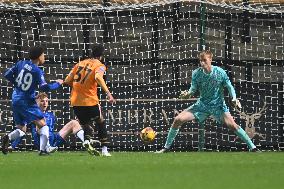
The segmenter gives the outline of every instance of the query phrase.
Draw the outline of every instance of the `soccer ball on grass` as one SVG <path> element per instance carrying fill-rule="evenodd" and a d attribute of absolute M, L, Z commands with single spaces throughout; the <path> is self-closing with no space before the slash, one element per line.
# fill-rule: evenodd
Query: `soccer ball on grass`
<path fill-rule="evenodd" d="M 150 127 L 147 127 L 143 129 L 140 133 L 140 138 L 141 138 L 143 142 L 150 143 L 148 142 L 153 142 L 155 138 L 157 133 Z"/>

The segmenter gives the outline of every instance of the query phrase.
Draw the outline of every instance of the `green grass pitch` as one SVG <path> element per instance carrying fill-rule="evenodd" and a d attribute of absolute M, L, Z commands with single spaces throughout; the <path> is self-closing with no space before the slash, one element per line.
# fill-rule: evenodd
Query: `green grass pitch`
<path fill-rule="evenodd" d="M 156 154 L 149 152 L 114 152 L 112 157 L 93 157 L 85 152 L 58 152 L 46 157 L 40 157 L 34 152 L 14 152 L 5 156 L 0 153 L 0 189 L 7 189 L 86 189 L 90 188 L 95 189 L 180 189 L 220 189 L 224 188 L 229 189 L 262 189 L 283 188 L 284 184 L 284 152 L 247 153 L 243 152 L 181 152 L 162 154 Z"/>

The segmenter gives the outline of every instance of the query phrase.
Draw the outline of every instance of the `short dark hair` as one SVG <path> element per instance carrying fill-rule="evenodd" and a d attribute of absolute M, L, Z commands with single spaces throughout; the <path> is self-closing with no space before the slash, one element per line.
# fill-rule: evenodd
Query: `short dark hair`
<path fill-rule="evenodd" d="M 42 47 L 38 46 L 33 46 L 35 47 L 31 47 L 29 50 L 29 57 L 31 60 L 35 60 L 39 58 L 44 52 L 44 49 Z"/>
<path fill-rule="evenodd" d="M 104 46 L 100 44 L 97 44 L 93 46 L 92 49 L 92 55 L 94 58 L 99 57 L 101 57 L 103 55 L 104 51 Z"/>

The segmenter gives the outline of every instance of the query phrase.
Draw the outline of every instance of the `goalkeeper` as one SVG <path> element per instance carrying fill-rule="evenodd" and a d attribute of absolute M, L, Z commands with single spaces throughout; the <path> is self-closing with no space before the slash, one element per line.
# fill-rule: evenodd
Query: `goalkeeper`
<path fill-rule="evenodd" d="M 229 93 L 235 106 L 241 108 L 241 103 L 237 100 L 235 91 L 226 73 L 222 68 L 215 66 L 211 65 L 213 55 L 209 50 L 203 51 L 199 54 L 200 67 L 193 71 L 191 85 L 189 91 L 182 91 L 180 98 L 189 98 L 199 90 L 200 96 L 195 104 L 186 109 L 177 116 L 174 120 L 173 124 L 170 129 L 167 138 L 164 148 L 156 153 L 162 153 L 167 152 L 170 148 L 178 132 L 180 127 L 186 122 L 195 120 L 201 125 L 211 114 L 219 124 L 224 124 L 234 131 L 236 135 L 246 143 L 251 151 L 259 151 L 244 130 L 239 126 L 235 122 L 229 111 L 224 99 L 224 86 L 229 90 Z"/>

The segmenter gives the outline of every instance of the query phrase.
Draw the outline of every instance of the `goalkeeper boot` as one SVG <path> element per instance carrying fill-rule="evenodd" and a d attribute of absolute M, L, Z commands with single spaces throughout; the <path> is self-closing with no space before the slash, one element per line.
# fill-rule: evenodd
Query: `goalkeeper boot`
<path fill-rule="evenodd" d="M 168 148 L 164 148 L 160 150 L 155 152 L 156 153 L 158 154 L 165 153 L 169 152 L 169 149 Z"/>
<path fill-rule="evenodd" d="M 99 151 L 98 151 L 94 148 L 92 146 L 89 140 L 85 140 L 83 143 L 83 145 L 90 155 L 99 156 L 101 155 Z"/>
<path fill-rule="evenodd" d="M 2 137 L 2 153 L 6 155 L 8 153 L 9 141 L 10 143 L 9 137 L 10 136 L 6 135 Z"/>

